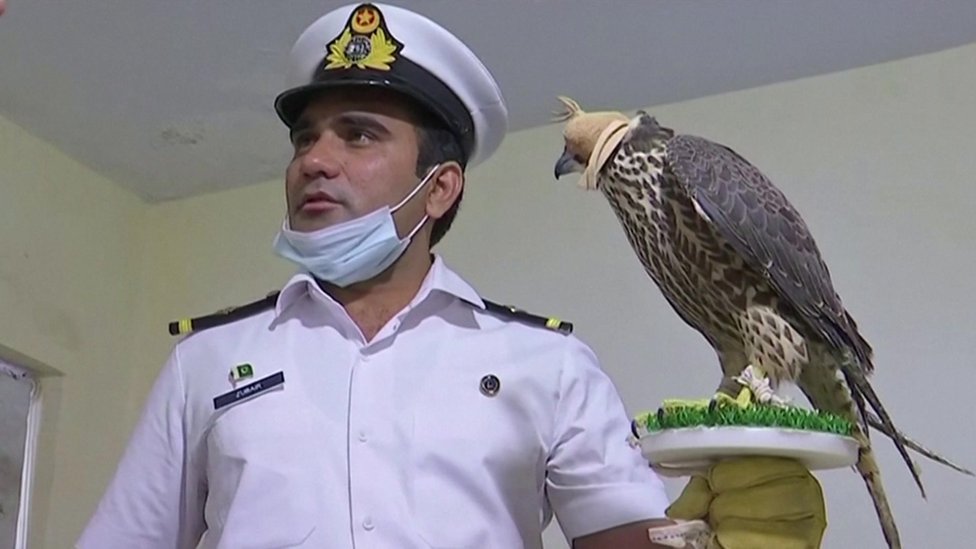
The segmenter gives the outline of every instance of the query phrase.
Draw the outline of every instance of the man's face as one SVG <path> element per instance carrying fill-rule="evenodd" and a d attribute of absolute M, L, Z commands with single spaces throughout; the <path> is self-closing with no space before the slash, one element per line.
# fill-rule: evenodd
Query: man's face
<path fill-rule="evenodd" d="M 418 182 L 416 171 L 418 148 L 417 134 L 408 104 L 395 93 L 382 90 L 356 88 L 327 91 L 309 102 L 290 134 L 295 154 L 286 171 L 286 197 L 290 225 L 293 230 L 307 232 L 359 217 L 385 205 L 393 206 L 404 198 Z M 395 216 L 400 234 L 407 232 L 424 216 L 425 204 L 423 191 L 400 209 Z"/>

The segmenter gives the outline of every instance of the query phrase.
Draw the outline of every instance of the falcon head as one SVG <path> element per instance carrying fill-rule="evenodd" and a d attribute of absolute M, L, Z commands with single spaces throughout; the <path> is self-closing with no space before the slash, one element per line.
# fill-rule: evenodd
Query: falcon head
<path fill-rule="evenodd" d="M 601 167 L 609 158 L 609 154 L 623 136 L 628 120 L 622 113 L 609 111 L 588 113 L 583 111 L 575 101 L 567 97 L 559 96 L 559 100 L 566 109 L 555 114 L 554 121 L 567 121 L 563 131 L 564 141 L 564 150 L 555 165 L 554 174 L 557 179 L 563 175 L 571 173 L 584 173 L 583 186 L 587 188 L 596 188 L 596 175 Z"/>

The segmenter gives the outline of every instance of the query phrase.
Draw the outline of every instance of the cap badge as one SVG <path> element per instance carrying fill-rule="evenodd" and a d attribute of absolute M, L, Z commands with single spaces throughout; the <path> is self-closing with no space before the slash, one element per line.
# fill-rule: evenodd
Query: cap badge
<path fill-rule="evenodd" d="M 361 69 L 371 69 L 385 71 L 391 70 L 390 64 L 396 60 L 395 53 L 403 46 L 389 32 L 379 9 L 371 4 L 362 4 L 354 10 L 341 34 L 328 45 L 327 63 L 323 70 L 346 69 L 354 67 Z"/>

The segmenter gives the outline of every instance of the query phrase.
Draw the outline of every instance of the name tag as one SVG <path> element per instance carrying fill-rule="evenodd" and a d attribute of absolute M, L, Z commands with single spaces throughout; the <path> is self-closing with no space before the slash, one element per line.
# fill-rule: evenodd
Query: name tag
<path fill-rule="evenodd" d="M 282 371 L 277 373 L 216 397 L 213 399 L 215 411 L 232 404 L 252 397 L 267 391 L 284 383 L 284 376 Z"/>

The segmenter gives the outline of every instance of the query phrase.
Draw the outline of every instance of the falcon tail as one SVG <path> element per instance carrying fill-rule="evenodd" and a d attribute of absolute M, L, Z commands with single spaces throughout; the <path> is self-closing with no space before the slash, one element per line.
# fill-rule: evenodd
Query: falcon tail
<path fill-rule="evenodd" d="M 816 367 L 805 367 L 796 382 L 815 408 L 839 414 L 856 423 L 854 435 L 861 447 L 855 468 L 863 479 L 870 494 L 886 540 L 890 548 L 901 548 L 901 543 L 894 517 L 884 490 L 878 465 L 869 438 L 869 429 L 873 428 L 892 440 L 909 469 L 924 499 L 925 493 L 918 467 L 908 454 L 909 448 L 930 459 L 964 474 L 975 476 L 973 472 L 956 464 L 928 449 L 896 429 L 890 417 L 866 377 L 865 370 L 853 362 L 858 359 L 850 353 L 845 353 L 843 358 L 836 356 L 826 347 L 815 348 L 815 352 L 810 355 Z"/>
<path fill-rule="evenodd" d="M 856 436 L 861 444 L 858 460 L 855 467 L 863 479 L 872 498 L 877 515 L 879 519 L 884 537 L 890 549 L 901 549 L 901 542 L 897 527 L 882 483 L 878 466 L 873 452 L 867 439 L 861 432 Z"/>
<path fill-rule="evenodd" d="M 976 476 L 974 472 L 929 449 L 898 430 L 894 435 L 873 413 L 867 412 L 867 421 L 870 426 L 885 435 L 891 438 L 897 437 L 904 441 L 906 446 L 916 452 L 929 459 L 963 474 L 971 476 Z"/>
<path fill-rule="evenodd" d="M 879 468 L 869 440 L 867 403 L 881 408 L 881 414 L 888 418 L 873 391 L 869 389 L 869 395 L 864 394 L 857 382 L 858 374 L 847 367 L 827 348 L 815 346 L 811 351 L 811 364 L 804 368 L 796 381 L 798 386 L 816 409 L 838 414 L 854 423 L 855 429 L 853 435 L 860 445 L 859 453 L 855 468 L 863 479 L 870 495 L 884 536 L 890 549 L 901 549 L 901 543 L 895 520 L 883 486 Z M 911 471 L 921 486 L 914 463 L 909 460 Z"/>
<path fill-rule="evenodd" d="M 923 498 L 927 497 L 925 491 L 917 464 L 913 461 L 907 450 L 906 441 L 895 427 L 893 422 L 868 381 L 860 369 L 856 367 L 842 365 L 842 370 L 853 392 L 858 396 L 858 407 L 862 420 L 861 424 L 867 440 L 868 424 L 868 411 L 860 399 L 866 400 L 877 415 L 884 429 L 881 431 L 889 436 L 909 469 L 917 486 Z"/>

